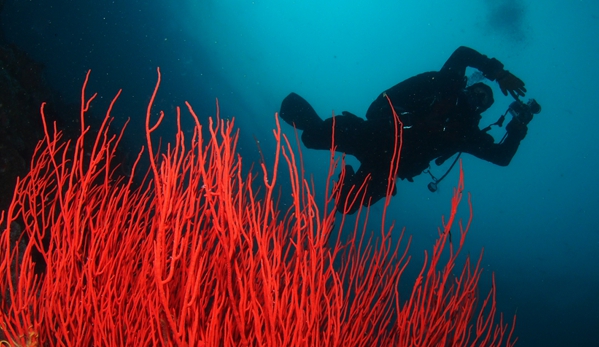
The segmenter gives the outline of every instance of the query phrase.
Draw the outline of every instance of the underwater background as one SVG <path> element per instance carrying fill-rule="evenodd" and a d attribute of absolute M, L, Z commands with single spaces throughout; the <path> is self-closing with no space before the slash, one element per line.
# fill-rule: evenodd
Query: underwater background
<path fill-rule="evenodd" d="M 0 24 L 4 41 L 14 44 L 43 66 L 44 81 L 59 94 L 48 103 L 77 104 L 86 70 L 93 69 L 88 91 L 98 91 L 99 98 L 92 107 L 102 111 L 120 88 L 124 89 L 113 113 L 117 130 L 130 118 L 124 145 L 134 158 L 145 141 L 143 129 L 146 106 L 156 80 L 156 66 L 161 68 L 163 80 L 156 105 L 171 117 L 170 127 L 161 128 L 167 140 L 174 131 L 175 107 L 189 101 L 204 120 L 216 113 L 215 99 L 219 101 L 222 118 L 235 118 L 241 133 L 239 149 L 246 162 L 260 161 L 262 152 L 269 163 L 275 115 L 283 98 L 292 91 L 304 96 L 323 118 L 346 110 L 363 117 L 369 105 L 380 92 L 409 77 L 425 71 L 438 70 L 455 49 L 463 44 L 501 61 L 507 69 L 526 82 L 527 98 L 536 98 L 543 110 L 529 125 L 529 131 L 509 167 L 499 167 L 464 154 L 465 187 L 472 195 L 474 217 L 465 252 L 476 258 L 484 247 L 482 294 L 487 292 L 492 273 L 496 274 L 498 310 L 509 320 L 516 313 L 518 346 L 599 346 L 599 187 L 597 183 L 599 110 L 599 3 L 594 1 L 538 1 L 510 0 L 428 1 L 283 0 L 165 1 L 12 1 L 1 2 Z M 419 272 L 425 251 L 436 239 L 441 215 L 446 215 L 459 170 L 453 170 L 434 194 L 426 189 L 431 177 L 423 173 L 412 182 L 400 181 L 387 215 L 412 236 L 411 263 L 405 275 L 407 282 Z M 323 197 L 330 153 L 303 149 L 305 167 Z M 511 102 L 493 82 L 496 104 L 484 114 L 481 127 L 495 122 Z M 383 213 L 381 201 L 370 209 L 372 222 Z M 431 164 L 434 175 L 442 176 L 452 160 L 440 167 Z M 78 122 L 77 112 L 62 116 L 61 122 Z M 292 139 L 296 138 L 292 127 L 282 124 L 283 130 Z M 496 139 L 502 138 L 504 128 L 491 130 Z M 461 216 L 466 219 L 469 213 L 463 201 Z M 191 119 L 184 118 L 184 126 L 191 128 Z"/>

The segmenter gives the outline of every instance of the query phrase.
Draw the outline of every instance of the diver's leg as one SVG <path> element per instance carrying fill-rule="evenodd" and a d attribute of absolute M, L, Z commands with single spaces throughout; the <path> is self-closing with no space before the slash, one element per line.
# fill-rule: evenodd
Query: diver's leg
<path fill-rule="evenodd" d="M 313 149 L 330 149 L 333 144 L 336 147 L 336 151 L 345 153 L 349 155 L 355 155 L 363 147 L 366 140 L 366 121 L 348 112 L 343 112 L 343 115 L 327 119 L 315 126 L 306 128 L 302 135 L 302 141 L 306 147 Z M 332 140 L 333 126 L 335 135 L 334 144 Z"/>
<path fill-rule="evenodd" d="M 302 139 L 305 146 L 311 149 L 330 149 L 332 144 L 333 123 L 335 126 L 335 139 L 334 143 L 337 151 L 352 155 L 356 153 L 367 139 L 365 120 L 354 115 L 348 112 L 343 112 L 343 115 L 328 119 L 323 121 L 317 114 L 307 101 L 295 93 L 291 93 L 283 100 L 280 112 L 280 116 L 284 121 L 300 130 L 303 130 Z"/>
<path fill-rule="evenodd" d="M 386 196 L 389 182 L 389 170 L 383 170 L 379 167 L 374 168 L 367 165 L 361 165 L 356 174 L 351 166 L 346 165 L 345 170 L 345 177 L 342 183 L 341 191 L 336 202 L 337 211 L 348 214 L 352 214 L 356 212 L 361 205 L 366 206 L 370 206 Z M 396 193 L 396 187 L 394 186 L 392 192 L 393 197 Z"/>
<path fill-rule="evenodd" d="M 353 214 L 359 209 L 362 204 L 362 198 L 364 195 L 364 190 L 369 179 L 368 172 L 361 170 L 355 173 L 351 165 L 346 165 L 344 169 L 345 171 L 345 175 L 342 182 L 340 182 L 341 185 L 339 194 L 336 200 L 336 210 L 344 214 Z"/>
<path fill-rule="evenodd" d="M 307 101 L 297 94 L 291 93 L 282 101 L 280 112 L 280 116 L 284 121 L 300 130 L 303 130 L 317 126 L 322 123 L 322 119 L 317 114 L 310 104 Z"/>

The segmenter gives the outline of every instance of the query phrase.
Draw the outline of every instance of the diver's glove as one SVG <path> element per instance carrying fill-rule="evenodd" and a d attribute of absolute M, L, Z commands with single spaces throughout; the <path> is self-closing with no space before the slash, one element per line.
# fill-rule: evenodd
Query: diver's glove
<path fill-rule="evenodd" d="M 497 74 L 496 80 L 499 85 L 502 92 L 506 97 L 509 92 L 513 98 L 517 100 L 520 96 L 524 96 L 526 92 L 525 83 L 520 79 L 511 73 L 507 70 L 504 70 Z"/>
<path fill-rule="evenodd" d="M 506 130 L 509 136 L 520 140 L 524 139 L 527 134 L 527 129 L 528 131 L 527 125 L 519 121 L 515 118 L 510 121 L 506 127 Z"/>

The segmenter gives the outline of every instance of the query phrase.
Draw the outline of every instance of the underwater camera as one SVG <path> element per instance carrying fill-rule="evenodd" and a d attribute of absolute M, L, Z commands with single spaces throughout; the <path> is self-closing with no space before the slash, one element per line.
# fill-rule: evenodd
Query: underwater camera
<path fill-rule="evenodd" d="M 534 99 L 530 99 L 525 103 L 518 99 L 511 103 L 505 113 L 501 116 L 497 122 L 488 126 L 481 131 L 485 132 L 489 131 L 493 125 L 503 126 L 502 125 L 508 112 L 516 119 L 520 122 L 526 125 L 530 122 L 535 114 L 539 114 L 541 111 L 541 105 Z M 462 152 L 459 152 L 455 159 L 448 170 L 441 178 L 437 178 L 430 172 L 430 168 L 424 171 L 430 175 L 433 181 L 428 184 L 428 190 L 434 193 L 438 190 L 438 184 L 445 178 L 455 165 Z M 440 157 L 435 160 L 437 165 L 441 165 L 447 158 Z M 503 140 L 499 143 L 503 142 Z"/>
<path fill-rule="evenodd" d="M 516 119 L 522 123 L 526 125 L 532 120 L 534 114 L 539 114 L 541 111 L 541 105 L 534 99 L 529 99 L 528 103 L 518 100 L 512 102 L 508 108 L 509 113 Z"/>

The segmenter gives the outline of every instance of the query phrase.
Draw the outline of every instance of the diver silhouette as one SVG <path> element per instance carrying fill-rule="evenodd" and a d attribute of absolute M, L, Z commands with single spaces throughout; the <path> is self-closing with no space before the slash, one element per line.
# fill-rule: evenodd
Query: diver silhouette
<path fill-rule="evenodd" d="M 334 117 L 335 150 L 356 157 L 361 164 L 356 173 L 348 164 L 340 196 L 336 202 L 338 211 L 353 214 L 359 207 L 358 202 L 345 211 L 346 201 L 352 201 L 357 190 L 351 186 L 359 186 L 368 178 L 364 205 L 369 206 L 386 195 L 394 147 L 397 140 L 393 113 L 387 97 L 388 96 L 403 125 L 403 143 L 397 177 L 411 181 L 429 167 L 429 163 L 434 160 L 438 166 L 456 154 L 464 152 L 501 166 L 507 167 L 527 133 L 527 125 L 532 119 L 532 115 L 540 112 L 540 106 L 533 100 L 526 104 L 518 99 L 526 93 L 524 82 L 504 68 L 503 64 L 495 58 L 490 58 L 470 48 L 462 46 L 456 49 L 440 70 L 420 74 L 403 81 L 380 94 L 368 108 L 365 120 L 347 111 Z M 303 131 L 301 138 L 306 147 L 312 149 L 330 149 L 332 144 L 333 118 L 322 120 L 308 102 L 295 93 L 291 93 L 281 103 L 280 117 L 288 123 Z M 494 103 L 492 88 L 480 82 L 469 85 L 465 74 L 468 66 L 480 71 L 486 79 L 497 82 L 504 95 L 510 94 L 516 100 L 508 109 L 514 117 L 506 127 L 506 135 L 498 144 L 488 132 L 490 127 L 480 130 L 479 125 L 481 114 Z M 436 190 L 437 180 L 431 175 L 435 179 L 434 186 L 428 185 L 431 191 Z M 495 123 L 501 126 L 503 119 Z M 393 184 L 393 196 L 397 192 Z"/>

